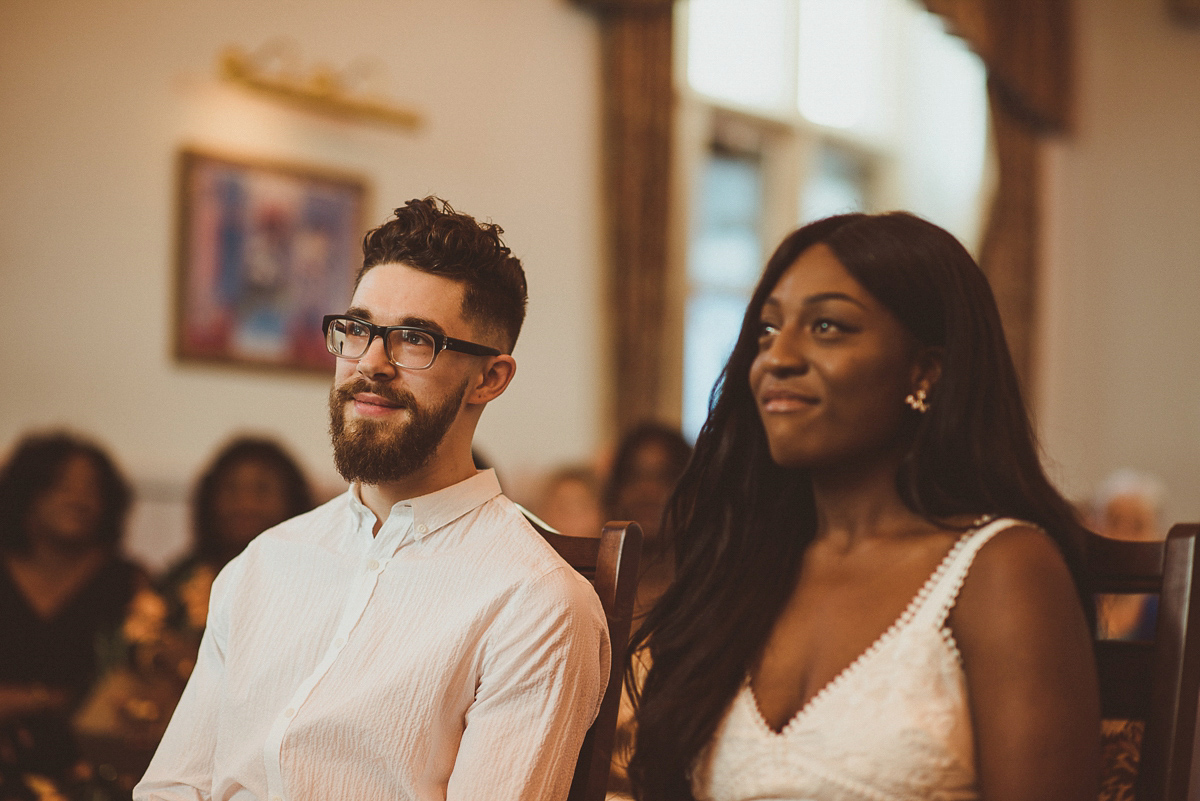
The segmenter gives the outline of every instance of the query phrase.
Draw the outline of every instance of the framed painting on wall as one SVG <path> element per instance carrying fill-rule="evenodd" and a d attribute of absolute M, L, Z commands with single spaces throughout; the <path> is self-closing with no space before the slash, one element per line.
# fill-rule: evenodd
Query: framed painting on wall
<path fill-rule="evenodd" d="M 343 311 L 350 298 L 354 275 L 360 264 L 368 190 L 366 181 L 360 176 L 293 164 L 231 157 L 185 148 L 179 156 L 179 194 L 177 304 L 175 332 L 176 356 L 181 359 L 302 370 L 328 372 L 334 361 L 326 349 L 321 329 L 322 315 Z"/>

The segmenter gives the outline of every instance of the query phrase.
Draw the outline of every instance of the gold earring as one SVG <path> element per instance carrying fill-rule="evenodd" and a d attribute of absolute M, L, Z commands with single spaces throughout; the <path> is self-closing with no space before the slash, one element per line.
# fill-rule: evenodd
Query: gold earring
<path fill-rule="evenodd" d="M 914 410 L 922 414 L 928 411 L 930 407 L 926 401 L 927 393 L 924 388 L 919 388 L 915 393 L 911 393 L 905 398 L 905 402 Z"/>

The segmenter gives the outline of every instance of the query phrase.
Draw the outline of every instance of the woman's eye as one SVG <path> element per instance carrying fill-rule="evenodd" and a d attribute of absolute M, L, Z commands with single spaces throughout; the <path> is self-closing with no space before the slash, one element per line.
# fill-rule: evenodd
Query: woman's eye
<path fill-rule="evenodd" d="M 812 323 L 812 331 L 819 335 L 831 335 L 843 333 L 847 330 L 846 327 L 835 321 L 827 319 L 818 319 Z"/>
<path fill-rule="evenodd" d="M 759 323 L 758 330 L 758 337 L 760 340 L 766 337 L 772 336 L 778 333 L 778 329 L 774 324 L 763 321 Z"/>

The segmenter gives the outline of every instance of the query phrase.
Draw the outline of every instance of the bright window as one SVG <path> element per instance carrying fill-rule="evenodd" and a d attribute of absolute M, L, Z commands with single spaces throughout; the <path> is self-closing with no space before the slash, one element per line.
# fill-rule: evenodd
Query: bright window
<path fill-rule="evenodd" d="M 890 9 L 888 0 L 799 0 L 798 83 L 797 101 L 800 113 L 814 124 L 857 130 L 872 131 L 886 128 L 889 122 L 888 93 L 888 39 L 884 31 Z"/>
<path fill-rule="evenodd" d="M 747 301 L 771 249 L 795 225 L 844 211 L 910 210 L 947 228 L 974 251 L 981 231 L 988 131 L 985 72 L 978 58 L 915 0 L 681 0 L 679 7 L 684 56 L 680 64 L 681 113 L 688 192 L 687 298 L 684 312 L 683 431 L 694 438 L 705 419 L 710 393 L 735 341 Z M 730 147 L 721 134 L 722 122 L 733 116 L 740 128 L 754 131 L 744 147 Z"/>
<path fill-rule="evenodd" d="M 773 110 L 790 108 L 794 84 L 792 77 L 795 61 L 795 0 L 690 0 L 687 22 L 688 47 L 687 82 L 697 92 L 737 104 Z"/>
<path fill-rule="evenodd" d="M 763 246 L 760 232 L 763 187 L 761 163 L 752 155 L 730 153 L 717 146 L 706 154 L 698 203 L 698 223 L 688 259 L 688 277 L 691 290 L 686 307 L 684 367 L 684 430 L 694 437 L 706 418 L 711 390 L 735 343 L 749 294 L 760 272 Z"/>
<path fill-rule="evenodd" d="M 868 210 L 870 160 L 853 149 L 842 147 L 833 142 L 822 142 L 818 147 L 816 156 L 801 191 L 799 222 L 804 223 L 836 214 Z"/>

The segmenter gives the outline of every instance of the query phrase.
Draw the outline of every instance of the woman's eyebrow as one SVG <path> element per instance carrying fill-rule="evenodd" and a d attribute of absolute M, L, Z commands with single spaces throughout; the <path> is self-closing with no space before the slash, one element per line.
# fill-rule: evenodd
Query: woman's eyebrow
<path fill-rule="evenodd" d="M 804 305 L 811 305 L 830 300 L 840 300 L 850 302 L 866 310 L 866 305 L 859 300 L 845 293 L 839 292 L 824 292 L 808 296 L 804 300 Z"/>

